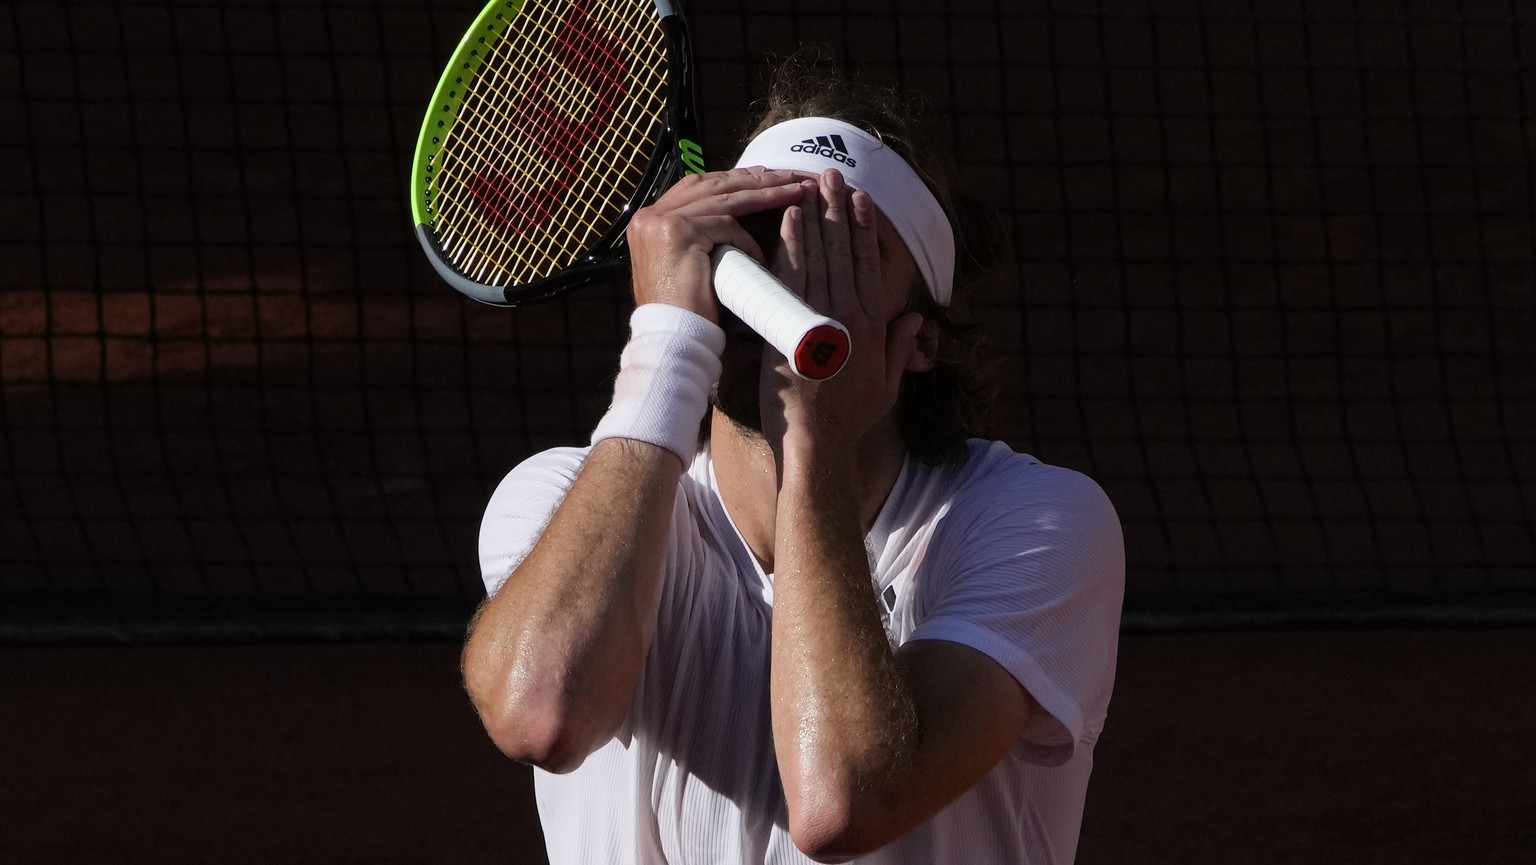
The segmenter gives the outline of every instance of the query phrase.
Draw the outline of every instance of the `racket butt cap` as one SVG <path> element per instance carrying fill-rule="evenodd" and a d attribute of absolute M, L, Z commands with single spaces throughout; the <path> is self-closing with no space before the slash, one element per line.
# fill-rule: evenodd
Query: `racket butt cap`
<path fill-rule="evenodd" d="M 846 332 L 832 323 L 815 326 L 804 334 L 794 353 L 793 361 L 796 372 L 803 377 L 812 380 L 822 380 L 832 377 L 842 368 L 849 354 L 850 342 Z"/>

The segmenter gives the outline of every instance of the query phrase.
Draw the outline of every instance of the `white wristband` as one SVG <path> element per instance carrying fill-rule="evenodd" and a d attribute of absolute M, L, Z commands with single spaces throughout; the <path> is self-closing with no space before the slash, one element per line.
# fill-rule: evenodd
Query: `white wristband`
<path fill-rule="evenodd" d="M 623 351 L 612 404 L 593 432 L 592 444 L 607 438 L 626 438 L 655 444 L 676 453 L 686 467 L 691 463 L 697 447 L 699 427 L 706 410 L 710 388 L 719 377 L 726 336 L 720 327 L 691 311 L 664 304 L 644 304 L 631 314 L 631 337 Z"/>

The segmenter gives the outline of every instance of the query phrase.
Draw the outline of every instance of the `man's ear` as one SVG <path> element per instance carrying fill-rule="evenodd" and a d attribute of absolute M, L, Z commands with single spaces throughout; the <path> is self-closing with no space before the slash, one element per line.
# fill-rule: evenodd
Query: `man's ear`
<path fill-rule="evenodd" d="M 921 324 L 913 338 L 913 350 L 909 353 L 905 370 L 911 372 L 926 372 L 932 370 L 937 362 L 939 350 L 940 333 L 936 319 L 924 316 Z"/>

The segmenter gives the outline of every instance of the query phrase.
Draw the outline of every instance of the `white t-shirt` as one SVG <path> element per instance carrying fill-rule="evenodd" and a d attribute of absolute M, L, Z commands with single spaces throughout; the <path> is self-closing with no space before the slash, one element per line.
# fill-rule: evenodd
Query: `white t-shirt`
<path fill-rule="evenodd" d="M 981 651 L 1009 671 L 1043 707 L 1011 752 L 974 787 L 927 821 L 858 863 L 1036 864 L 1073 862 L 1094 747 L 1105 719 L 1114 676 L 1124 568 L 1122 534 L 1114 509 L 1097 484 L 1079 473 L 1045 465 L 1000 443 L 974 440 L 964 463 L 934 467 L 909 457 L 866 542 L 892 645 L 920 639 L 949 640 Z M 810 862 L 790 840 L 771 736 L 769 705 L 769 644 L 774 582 L 752 557 L 720 501 L 708 450 L 703 450 L 679 481 L 667 551 L 658 625 L 623 731 L 566 776 L 536 771 L 537 798 L 551 863 L 725 864 Z M 568 448 L 535 455 L 510 473 L 493 495 L 482 526 L 480 551 L 484 582 L 493 594 L 530 548 L 579 470 L 587 449 Z"/>

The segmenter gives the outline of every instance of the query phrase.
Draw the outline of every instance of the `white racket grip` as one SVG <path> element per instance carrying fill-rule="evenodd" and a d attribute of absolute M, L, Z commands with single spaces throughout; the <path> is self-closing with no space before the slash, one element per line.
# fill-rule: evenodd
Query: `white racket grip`
<path fill-rule="evenodd" d="M 814 380 L 828 379 L 842 368 L 851 348 L 847 329 L 840 323 L 814 310 L 751 257 L 729 245 L 719 245 L 712 252 L 715 291 L 721 303 L 788 359 L 792 370 L 801 377 Z"/>

